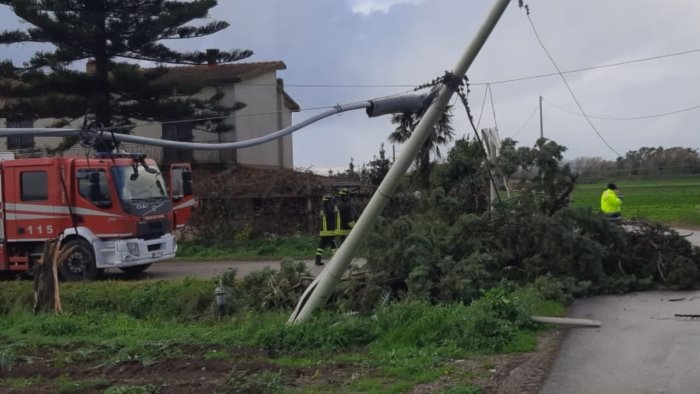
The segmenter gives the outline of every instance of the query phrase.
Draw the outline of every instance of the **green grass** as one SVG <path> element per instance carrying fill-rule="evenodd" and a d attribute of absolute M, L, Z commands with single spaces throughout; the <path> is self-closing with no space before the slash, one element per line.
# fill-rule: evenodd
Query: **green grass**
<path fill-rule="evenodd" d="M 41 377 L 36 376 L 29 378 L 6 378 L 0 379 L 0 386 L 7 386 L 14 389 L 19 389 L 31 386 L 38 383 L 42 381 Z"/>
<path fill-rule="evenodd" d="M 42 356 L 50 355 L 50 362 L 57 367 L 83 363 L 111 368 L 124 364 L 140 363 L 145 368 L 165 359 L 190 357 L 186 346 L 197 345 L 201 359 L 231 362 L 251 354 L 235 354 L 235 348 L 258 349 L 254 355 L 280 367 L 257 371 L 255 377 L 244 370 L 232 370 L 227 378 L 228 384 L 262 389 L 266 392 L 284 391 L 282 375 L 288 368 L 333 369 L 339 363 L 362 373 L 341 388 L 354 392 L 404 392 L 419 384 L 435 381 L 442 376 L 455 374 L 449 360 L 497 352 L 534 350 L 537 327 L 522 319 L 534 311 L 556 309 L 556 305 L 544 301 L 530 289 L 522 289 L 512 293 L 496 289 L 470 305 L 435 306 L 422 302 L 405 302 L 387 305 L 372 316 L 348 315 L 330 311 L 321 312 L 305 323 L 287 326 L 288 310 L 259 313 L 244 313 L 224 318 L 216 317 L 210 309 L 212 281 L 189 280 L 177 282 L 154 282 L 132 283 L 114 282 L 67 284 L 62 287 L 64 315 L 33 315 L 26 296 L 32 294 L 32 284 L 28 282 L 3 282 L 0 286 L 0 322 L 0 354 L 5 356 L 4 371 L 27 367 L 28 360 L 40 349 Z M 109 382 L 78 381 L 68 376 L 56 383 L 55 390 L 63 392 L 78 392 L 91 386 L 109 387 L 108 392 L 154 392 L 157 388 L 150 386 L 109 386 Z M 321 392 L 338 391 L 338 387 L 322 381 L 312 381 L 313 391 Z M 4 379 L 0 387 L 32 387 L 33 381 Z M 454 392 L 476 392 L 466 382 Z"/>
<path fill-rule="evenodd" d="M 298 235 L 287 236 L 271 239 L 240 240 L 222 244 L 207 244 L 203 242 L 191 241 L 181 242 L 178 246 L 178 258 L 184 260 L 216 260 L 220 259 L 235 260 L 276 260 L 284 258 L 301 259 L 313 259 L 318 241 L 317 237 L 309 235 Z"/>
<path fill-rule="evenodd" d="M 624 195 L 622 210 L 623 217 L 630 218 L 643 218 L 662 222 L 670 225 L 694 227 L 700 227 L 700 176 L 668 179 L 625 180 L 615 181 L 618 187 Z M 590 207 L 595 210 L 599 210 L 600 204 L 600 196 L 607 186 L 607 181 L 593 184 L 578 184 L 572 195 L 574 207 Z"/>

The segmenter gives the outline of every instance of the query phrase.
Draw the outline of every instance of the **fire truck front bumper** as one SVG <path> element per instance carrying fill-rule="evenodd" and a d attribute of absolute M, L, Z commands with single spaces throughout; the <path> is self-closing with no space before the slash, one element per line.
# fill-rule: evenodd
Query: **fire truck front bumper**
<path fill-rule="evenodd" d="M 100 241 L 101 245 L 97 246 L 96 262 L 98 268 L 124 267 L 148 264 L 164 260 L 170 259 L 175 257 L 177 246 L 173 234 L 166 234 L 158 238 L 146 240 L 137 238 L 104 241 Z"/>

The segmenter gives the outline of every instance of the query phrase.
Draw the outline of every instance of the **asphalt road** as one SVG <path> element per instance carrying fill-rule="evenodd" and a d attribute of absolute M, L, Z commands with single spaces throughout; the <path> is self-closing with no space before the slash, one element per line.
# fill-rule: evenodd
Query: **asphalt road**
<path fill-rule="evenodd" d="M 576 301 L 569 310 L 568 317 L 592 319 L 602 321 L 600 329 L 582 328 L 570 329 L 562 345 L 558 356 L 541 392 L 545 394 L 626 393 L 700 393 L 700 319 L 676 317 L 676 314 L 700 314 L 700 291 L 690 292 L 649 292 L 630 294 L 622 296 L 601 296 Z M 700 232 L 696 231 L 688 239 L 700 246 Z M 692 230 L 677 229 L 681 235 L 691 234 Z"/>

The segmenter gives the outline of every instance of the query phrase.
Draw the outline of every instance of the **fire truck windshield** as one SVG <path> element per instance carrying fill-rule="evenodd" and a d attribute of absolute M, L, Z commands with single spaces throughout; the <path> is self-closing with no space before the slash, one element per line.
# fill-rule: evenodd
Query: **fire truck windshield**
<path fill-rule="evenodd" d="M 117 166 L 112 168 L 112 173 L 119 196 L 122 201 L 147 200 L 158 200 L 167 199 L 168 197 L 163 178 L 158 168 L 154 165 L 148 167 L 149 171 L 140 164 L 136 164 L 132 166 Z"/>

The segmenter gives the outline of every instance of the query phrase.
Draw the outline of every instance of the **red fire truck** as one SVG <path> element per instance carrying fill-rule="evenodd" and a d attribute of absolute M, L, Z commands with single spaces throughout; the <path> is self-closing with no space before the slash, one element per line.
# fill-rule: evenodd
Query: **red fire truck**
<path fill-rule="evenodd" d="M 156 163 L 140 154 L 106 154 L 89 158 L 63 157 L 23 159 L 7 159 L 0 161 L 0 271 L 24 272 L 29 270 L 41 255 L 45 240 L 59 238 L 63 247 L 78 247 L 63 261 L 59 262 L 60 275 L 67 280 L 95 279 L 105 268 L 118 268 L 126 272 L 141 272 L 155 262 L 174 257 L 177 248 L 173 231 L 185 225 L 195 205 L 192 189 L 191 169 L 189 164 L 171 164 L 169 170 L 169 189 Z"/>

